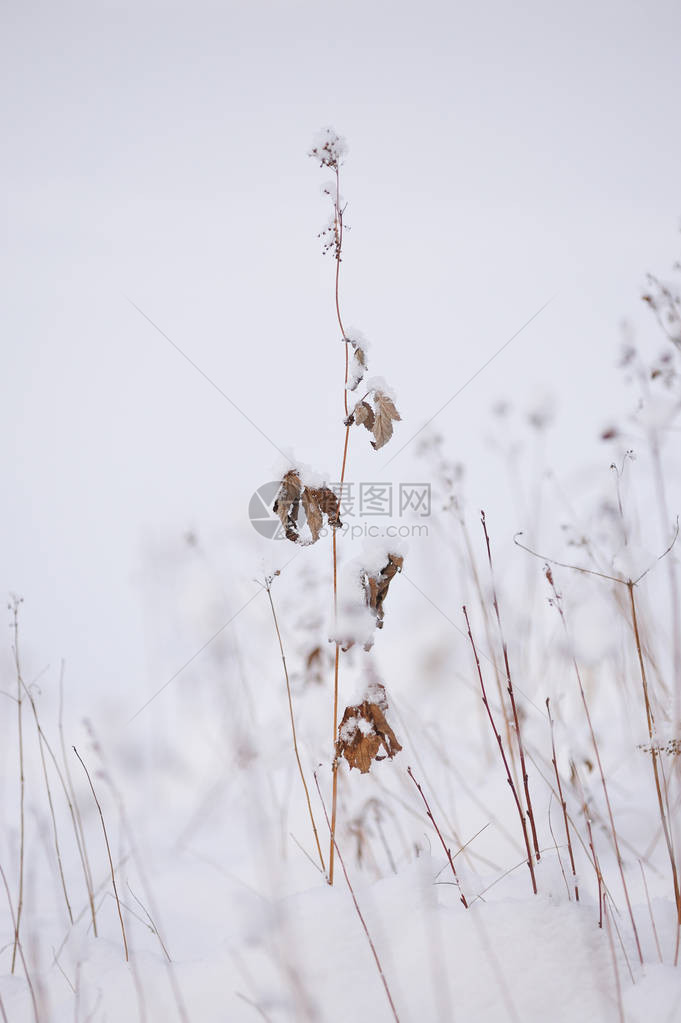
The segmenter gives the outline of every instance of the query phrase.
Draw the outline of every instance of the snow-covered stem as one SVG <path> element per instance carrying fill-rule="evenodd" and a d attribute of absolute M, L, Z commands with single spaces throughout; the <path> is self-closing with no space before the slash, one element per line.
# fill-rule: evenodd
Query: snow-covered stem
<path fill-rule="evenodd" d="M 514 800 L 519 816 L 527 857 L 527 863 L 531 878 L 533 893 L 537 895 L 537 886 L 534 865 L 525 816 L 520 800 L 517 788 L 513 779 L 501 736 L 495 724 L 487 696 L 481 667 L 476 645 L 473 637 L 466 606 L 462 609 L 466 622 L 468 636 L 473 652 L 482 693 L 482 699 L 497 743 L 507 776 L 507 780 L 512 792 Z"/>
<path fill-rule="evenodd" d="M 326 869 L 311 803 L 310 796 L 299 754 L 290 682 L 283 644 L 276 612 L 272 597 L 271 588 L 272 581 L 271 577 L 265 577 L 265 585 L 271 609 L 283 666 L 286 685 L 294 751 L 299 773 L 304 790 L 308 811 L 322 870 L 325 874 Z"/>
<path fill-rule="evenodd" d="M 552 760 L 563 817 L 564 825 L 570 861 L 574 883 L 575 899 L 579 902 L 579 890 L 576 878 L 577 877 L 569 825 L 566 802 L 563 793 L 557 762 L 554 734 L 554 725 L 550 710 L 550 701 L 547 697 L 546 704 L 550 727 L 552 751 Z"/>
<path fill-rule="evenodd" d="M 356 912 L 360 920 L 368 942 L 383 986 L 387 997 L 394 1020 L 399 1023 L 399 1019 L 390 991 L 376 948 L 363 915 L 360 908 L 341 853 L 336 842 L 335 836 L 331 831 L 331 824 L 321 792 L 316 772 L 314 773 L 315 783 L 318 791 L 324 814 L 338 857 Z"/>
<path fill-rule="evenodd" d="M 494 576 L 490 539 L 487 531 L 485 513 L 481 510 L 481 520 L 486 544 L 492 589 L 493 604 L 502 646 L 508 693 L 512 711 L 526 803 L 526 810 L 531 829 L 534 850 L 537 861 L 541 858 L 529 788 L 529 783 L 525 760 L 525 756 L 520 725 L 515 698 L 508 654 L 508 650 L 502 625 Z"/>
<path fill-rule="evenodd" d="M 75 746 L 72 746 L 73 751 L 80 762 L 84 770 L 95 802 L 99 813 L 106 846 L 110 869 L 112 884 L 118 912 L 124 948 L 125 958 L 126 962 L 129 961 L 129 956 L 127 940 L 116 882 L 114 866 L 107 832 L 102 809 L 100 804 L 89 772 L 85 764 Z"/>
<path fill-rule="evenodd" d="M 456 884 L 459 889 L 461 902 L 465 908 L 468 908 L 468 903 L 462 890 L 459 878 L 457 874 L 450 849 L 445 842 L 433 815 L 426 797 L 421 786 L 414 776 L 410 767 L 407 767 L 407 773 L 414 783 L 425 805 L 427 815 L 433 825 L 442 846 L 449 862 Z"/>

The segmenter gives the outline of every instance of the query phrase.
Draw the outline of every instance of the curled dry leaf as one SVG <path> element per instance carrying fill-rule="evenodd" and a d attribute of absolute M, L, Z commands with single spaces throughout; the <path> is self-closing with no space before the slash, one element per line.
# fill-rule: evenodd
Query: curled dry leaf
<path fill-rule="evenodd" d="M 380 761 L 388 758 L 392 759 L 402 748 L 395 735 L 386 720 L 384 711 L 388 709 L 384 687 L 380 686 L 384 696 L 379 703 L 366 700 L 359 705 L 347 707 L 343 716 L 336 745 L 337 756 L 345 758 L 351 768 L 355 767 L 362 773 L 368 773 L 373 761 Z"/>
<path fill-rule="evenodd" d="M 404 560 L 402 556 L 394 554 L 388 554 L 388 562 L 377 574 L 373 575 L 367 572 L 363 573 L 362 580 L 367 606 L 375 612 L 377 628 L 383 628 L 384 611 L 383 604 L 388 592 L 390 583 L 396 574 L 402 570 Z"/>
<path fill-rule="evenodd" d="M 375 450 L 382 448 L 390 439 L 393 433 L 393 421 L 399 421 L 401 417 L 392 400 L 382 392 L 375 392 L 374 396 L 375 412 L 375 421 L 372 430 L 375 439 L 371 442 Z"/>
<path fill-rule="evenodd" d="M 355 407 L 353 414 L 354 422 L 358 425 L 364 425 L 371 433 L 373 430 L 375 419 L 374 413 L 371 407 L 366 401 L 362 400 Z"/>
<path fill-rule="evenodd" d="M 293 542 L 307 545 L 316 542 L 319 537 L 325 516 L 332 527 L 341 527 L 339 497 L 326 487 L 313 488 L 304 485 L 297 470 L 290 470 L 283 478 L 273 506 L 273 511 L 279 516 L 287 538 Z M 311 536 L 310 540 L 302 540 L 300 534 L 301 505 Z"/>
<path fill-rule="evenodd" d="M 351 391 L 354 391 L 366 374 L 367 366 L 367 362 L 366 353 L 358 342 L 349 340 L 353 347 L 353 356 L 349 367 L 347 388 Z"/>

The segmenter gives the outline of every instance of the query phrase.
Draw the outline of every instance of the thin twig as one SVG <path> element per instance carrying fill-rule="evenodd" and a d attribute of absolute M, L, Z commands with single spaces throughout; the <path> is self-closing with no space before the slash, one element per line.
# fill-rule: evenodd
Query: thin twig
<path fill-rule="evenodd" d="M 98 799 L 88 770 L 85 764 L 75 746 L 73 746 L 73 751 L 80 762 L 85 772 L 99 813 L 107 851 L 109 861 L 112 884 L 116 901 L 123 941 L 126 962 L 129 961 L 129 957 L 127 940 L 116 882 L 115 873 L 111 852 L 102 809 Z"/>
<path fill-rule="evenodd" d="M 354 906 L 361 923 L 367 939 L 387 997 L 394 1020 L 399 1023 L 399 1019 L 380 960 L 367 925 L 361 911 L 341 854 L 334 835 L 333 841 L 344 876 L 353 901 Z M 327 824 L 331 831 L 331 825 L 324 801 L 321 792 L 316 772 L 314 777 Z"/>
<path fill-rule="evenodd" d="M 299 753 L 292 699 L 290 682 L 280 630 L 271 592 L 272 578 L 266 577 L 265 584 L 275 626 L 285 677 L 294 751 L 300 777 L 304 789 L 308 812 L 320 861 L 323 873 L 326 870 L 308 789 Z"/>
<path fill-rule="evenodd" d="M 414 783 L 420 794 L 425 805 L 427 815 L 434 827 L 443 848 L 446 854 L 456 883 L 459 888 L 461 901 L 464 907 L 468 909 L 468 904 L 462 889 L 460 883 L 453 860 L 450 848 L 446 844 L 433 815 L 426 797 L 421 786 L 414 776 L 410 767 L 407 767 L 407 773 Z"/>
<path fill-rule="evenodd" d="M 516 705 L 507 647 L 502 625 L 494 577 L 490 540 L 487 529 L 485 513 L 481 510 L 481 520 L 486 544 L 492 587 L 493 605 L 497 621 L 502 647 L 508 692 L 512 710 L 514 723 L 527 810 L 527 814 L 530 824 L 535 854 L 538 862 L 540 858 L 540 853 L 532 804 L 531 800 L 520 724 Z"/>
<path fill-rule="evenodd" d="M 558 770 L 554 736 L 554 725 L 550 710 L 550 701 L 547 696 L 546 703 L 550 726 L 552 750 L 552 762 L 556 779 L 560 804 L 562 811 L 571 867 L 574 883 L 575 899 L 579 902 L 579 890 L 577 882 L 577 876 L 569 826 L 566 802 L 564 798 L 560 777 Z"/>
<path fill-rule="evenodd" d="M 11 603 L 7 606 L 12 613 L 12 623 L 11 627 L 14 634 L 14 642 L 13 647 L 17 681 L 17 710 L 20 798 L 19 814 L 20 836 L 18 894 L 13 949 L 11 965 L 11 973 L 15 972 L 16 958 L 20 940 L 19 936 L 23 905 L 25 838 L 25 787 L 22 713 L 22 697 L 23 681 L 21 671 L 18 637 L 19 637 L 18 612 L 23 599 L 13 595 Z"/>
<path fill-rule="evenodd" d="M 483 703 L 486 709 L 490 723 L 497 742 L 500 753 L 506 772 L 508 783 L 511 789 L 519 817 L 527 854 L 527 863 L 531 878 L 533 893 L 537 895 L 537 886 L 532 853 L 530 847 L 525 816 L 511 772 L 504 748 L 501 736 L 495 724 L 487 696 L 477 649 L 473 637 L 466 607 L 464 605 L 463 612 L 466 622 L 469 639 L 472 647 L 481 688 Z"/>
<path fill-rule="evenodd" d="M 30 972 L 23 951 L 23 945 L 19 936 L 19 930 L 17 920 L 13 906 L 9 887 L 4 870 L 0 864 L 0 875 L 2 879 L 6 894 L 15 935 L 15 945 L 22 963 L 32 1003 L 35 1021 L 39 1023 L 40 1019 L 37 1000 Z"/>

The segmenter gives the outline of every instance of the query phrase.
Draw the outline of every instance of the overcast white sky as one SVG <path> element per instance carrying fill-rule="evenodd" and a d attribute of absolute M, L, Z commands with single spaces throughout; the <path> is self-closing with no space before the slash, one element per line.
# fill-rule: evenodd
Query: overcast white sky
<path fill-rule="evenodd" d="M 621 402 L 614 365 L 622 317 L 640 320 L 638 293 L 646 268 L 665 272 L 678 254 L 681 166 L 681 7 L 678 3 L 462 4 L 447 2 L 134 3 L 41 4 L 25 0 L 4 5 L 3 45 L 8 241 L 2 274 L 0 588 L 26 597 L 24 640 L 34 670 L 66 656 L 74 685 L 154 689 L 154 668 L 147 655 L 145 588 L 150 548 L 171 542 L 189 528 L 223 539 L 214 573 L 230 609 L 257 568 L 257 540 L 247 521 L 248 497 L 271 473 L 278 452 L 128 304 L 131 299 L 277 444 L 337 476 L 342 358 L 333 316 L 330 263 L 315 236 L 328 216 L 319 188 L 326 177 L 305 155 L 315 131 L 329 123 L 348 138 L 350 149 L 343 183 L 349 225 L 343 284 L 345 319 L 371 338 L 371 372 L 383 374 L 399 394 L 401 444 L 550 298 L 547 309 L 436 419 L 452 457 L 474 463 L 473 496 L 479 506 L 498 488 L 480 442 L 494 400 L 507 396 L 524 410 L 548 395 L 558 410 L 548 457 L 560 468 L 594 456 L 597 428 Z M 424 475 L 411 449 L 390 467 L 394 477 Z M 381 459 L 353 454 L 356 478 L 371 478 Z M 510 516 L 499 527 L 509 536 L 523 525 Z"/>

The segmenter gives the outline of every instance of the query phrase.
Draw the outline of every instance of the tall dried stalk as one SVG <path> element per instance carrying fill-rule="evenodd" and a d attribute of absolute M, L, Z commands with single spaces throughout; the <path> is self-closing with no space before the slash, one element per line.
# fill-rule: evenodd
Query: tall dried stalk
<path fill-rule="evenodd" d="M 344 389 L 343 396 L 345 417 L 347 421 L 349 412 L 347 390 L 349 367 L 349 341 L 346 335 L 341 315 L 339 291 L 343 236 L 343 211 L 340 196 L 340 177 L 339 160 L 335 159 L 333 166 L 335 178 L 334 222 L 335 289 L 335 311 L 344 347 Z M 338 734 L 340 643 L 336 634 L 335 643 L 333 697 L 333 727 L 332 731 L 334 755 L 333 760 L 332 800 L 331 815 L 328 883 L 333 886 L 334 876 L 335 838 L 337 812 L 338 758 L 335 753 Z M 336 529 L 332 527 L 333 593 L 334 619 L 337 626 L 338 608 L 337 559 L 337 542 Z M 350 426 L 346 423 L 339 486 L 339 501 L 342 497 L 346 469 Z"/>
<path fill-rule="evenodd" d="M 456 870 L 450 848 L 446 844 L 433 815 L 430 806 L 421 786 L 413 774 L 411 767 L 408 767 L 407 772 L 414 783 L 425 805 L 427 815 L 433 825 L 447 857 L 457 886 L 460 894 L 460 899 L 465 909 L 468 908 L 468 903 L 461 887 L 460 881 Z"/>
<path fill-rule="evenodd" d="M 595 734 L 578 664 L 574 655 L 570 655 L 573 665 L 594 751 L 599 773 L 609 820 L 611 833 L 623 889 L 640 962 L 644 963 L 636 924 L 630 899 L 613 813 L 598 744 Z M 550 568 L 546 566 L 545 573 L 553 594 L 552 602 L 559 614 L 566 637 L 569 643 L 569 634 L 560 596 L 557 591 Z"/>
<path fill-rule="evenodd" d="M 383 969 L 382 965 L 366 922 L 360 908 L 342 856 L 338 847 L 334 836 L 333 841 L 337 851 L 340 864 L 357 914 L 368 942 L 383 986 L 386 994 L 395 1023 L 399 1023 L 399 1019 Z M 331 825 L 321 792 L 316 773 L 314 776 L 325 818 L 330 831 Z"/>
<path fill-rule="evenodd" d="M 485 512 L 481 511 L 481 520 L 486 544 L 492 588 L 493 604 L 502 646 L 504 665 L 506 673 L 507 687 L 512 711 L 526 803 L 526 810 L 531 829 L 534 850 L 537 861 L 541 859 L 529 787 L 522 736 L 515 698 L 508 654 L 508 650 L 502 625 L 495 583 L 490 541 L 486 525 Z"/>
<path fill-rule="evenodd" d="M 73 751 L 80 762 L 85 772 L 95 802 L 98 810 L 106 846 L 110 869 L 111 879 L 117 907 L 123 941 L 125 957 L 126 962 L 129 961 L 129 956 L 127 938 L 121 910 L 121 906 L 116 883 L 115 870 L 102 809 L 100 804 L 89 772 L 85 764 L 75 746 L 73 746 Z"/>
<path fill-rule="evenodd" d="M 647 678 L 641 644 L 633 581 L 629 580 L 626 584 L 630 603 L 632 623 L 639 666 L 646 713 L 646 720 L 650 743 L 650 753 L 659 812 L 666 845 L 671 867 L 677 919 L 674 965 L 678 965 L 679 951 L 679 938 L 681 934 L 681 893 L 672 836 L 665 810 L 665 800 L 668 804 L 666 781 L 662 772 L 662 785 L 658 768 L 659 751 L 656 737 L 654 716 L 649 696 Z"/>
<path fill-rule="evenodd" d="M 60 878 L 70 923 L 74 922 L 64 874 L 62 859 L 55 813 L 44 750 L 48 745 L 41 726 L 36 705 L 31 693 L 24 683 L 23 688 L 29 700 L 33 715 L 38 739 L 41 762 L 48 803 L 52 825 L 54 842 Z M 52 760 L 56 763 L 51 750 Z"/>
<path fill-rule="evenodd" d="M 59 703 L 58 726 L 63 765 L 65 774 L 64 778 L 57 764 L 56 758 L 48 745 L 54 763 L 67 799 L 82 867 L 87 891 L 94 936 L 98 936 L 94 895 L 94 887 L 87 849 L 83 825 L 69 766 L 69 759 L 67 755 L 63 725 L 63 698 L 64 662 L 62 661 L 59 679 Z"/>
<path fill-rule="evenodd" d="M 38 1004 L 32 979 L 23 951 L 23 945 L 19 936 L 18 918 L 13 907 L 10 890 L 4 870 L 0 864 L 0 876 L 2 879 L 5 890 L 15 935 L 15 945 L 22 963 L 32 1003 L 35 1021 L 39 1023 L 39 1015 Z"/>
<path fill-rule="evenodd" d="M 22 710 L 23 682 L 19 650 L 19 643 L 18 612 L 23 598 L 14 596 L 8 606 L 12 614 L 12 621 L 11 626 L 14 637 L 13 647 L 17 682 L 17 716 L 18 738 L 19 773 L 20 791 L 19 822 L 20 836 L 18 893 L 14 935 L 14 940 L 11 964 L 11 974 L 15 971 L 17 954 L 20 942 L 20 928 L 23 906 L 25 839 L 25 785 Z"/>
<path fill-rule="evenodd" d="M 565 831 L 570 861 L 574 883 L 575 899 L 579 902 L 579 892 L 575 862 L 572 845 L 567 810 L 567 805 L 563 793 L 562 786 L 557 764 L 557 760 L 554 736 L 554 725 L 550 709 L 550 701 L 547 697 L 546 704 L 550 727 L 552 751 L 552 762 L 554 769 L 560 803 L 562 811 Z"/>
<path fill-rule="evenodd" d="M 473 637 L 466 607 L 464 605 L 463 612 L 466 621 L 468 636 L 472 647 L 482 694 L 482 698 L 494 735 L 496 739 L 509 784 L 519 816 L 527 857 L 527 863 L 531 878 L 533 893 L 537 895 L 537 886 L 534 865 L 525 816 L 504 748 L 501 736 L 495 724 L 487 696 L 482 672 L 476 645 Z"/>
<path fill-rule="evenodd" d="M 271 591 L 272 577 L 266 577 L 265 585 L 271 609 L 281 656 L 282 660 L 286 684 L 289 711 L 294 751 L 299 773 L 304 790 L 308 811 L 321 866 L 323 873 L 326 869 L 314 816 L 308 788 L 299 754 L 289 675 L 280 631 Z"/>

